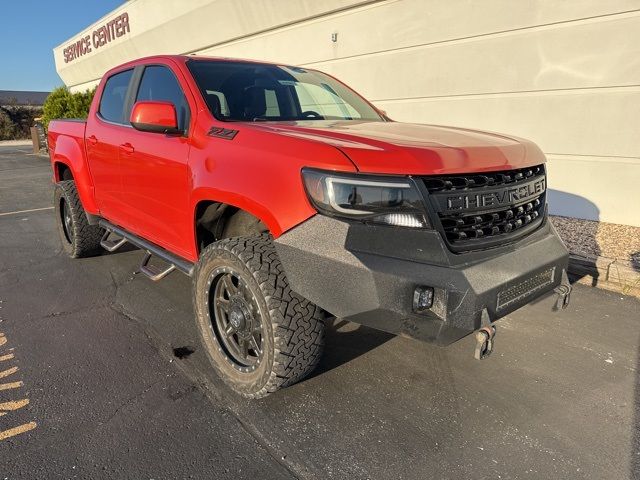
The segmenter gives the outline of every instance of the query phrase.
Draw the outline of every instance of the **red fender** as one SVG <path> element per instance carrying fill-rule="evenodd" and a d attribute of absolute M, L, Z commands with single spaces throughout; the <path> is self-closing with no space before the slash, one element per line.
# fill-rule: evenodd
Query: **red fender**
<path fill-rule="evenodd" d="M 94 187 L 86 158 L 84 146 L 84 123 L 78 122 L 73 130 L 77 128 L 78 132 L 73 132 L 62 134 L 53 134 L 50 129 L 49 137 L 50 157 L 54 173 L 54 178 L 56 182 L 61 180 L 58 176 L 59 168 L 59 164 L 63 164 L 70 168 L 76 183 L 76 187 L 83 206 L 86 212 L 93 214 L 100 214 L 95 200 Z M 65 122 L 65 131 L 68 131 L 73 123 L 69 122 Z M 55 120 L 51 125 L 55 125 Z"/>

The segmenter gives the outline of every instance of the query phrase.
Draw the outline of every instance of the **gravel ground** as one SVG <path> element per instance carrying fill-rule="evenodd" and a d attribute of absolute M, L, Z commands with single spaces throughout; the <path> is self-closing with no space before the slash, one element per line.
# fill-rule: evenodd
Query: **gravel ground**
<path fill-rule="evenodd" d="M 640 227 L 637 227 L 557 216 L 553 216 L 552 221 L 559 234 L 571 252 L 591 256 L 601 256 L 617 260 L 630 265 L 640 267 Z"/>

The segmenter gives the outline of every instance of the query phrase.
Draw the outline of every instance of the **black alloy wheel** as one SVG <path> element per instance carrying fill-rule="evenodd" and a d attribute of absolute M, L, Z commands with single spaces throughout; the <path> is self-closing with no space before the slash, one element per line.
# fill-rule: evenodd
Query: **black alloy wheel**
<path fill-rule="evenodd" d="M 303 379 L 314 369 L 320 358 L 324 341 L 324 313 L 320 308 L 291 290 L 274 246 L 272 237 L 266 233 L 248 236 L 227 238 L 213 243 L 203 249 L 194 273 L 193 302 L 199 334 L 212 366 L 225 383 L 240 395 L 250 398 L 260 398 Z"/>
<path fill-rule="evenodd" d="M 70 209 L 67 202 L 63 197 L 60 200 L 61 205 L 60 206 L 61 217 L 63 232 L 66 239 L 69 243 L 72 243 L 73 223 Z"/>
<path fill-rule="evenodd" d="M 209 292 L 209 315 L 213 331 L 226 358 L 233 367 L 244 372 L 255 370 L 263 358 L 263 316 L 255 294 L 251 290 L 240 274 L 227 267 L 221 267 L 211 273 L 211 284 Z"/>

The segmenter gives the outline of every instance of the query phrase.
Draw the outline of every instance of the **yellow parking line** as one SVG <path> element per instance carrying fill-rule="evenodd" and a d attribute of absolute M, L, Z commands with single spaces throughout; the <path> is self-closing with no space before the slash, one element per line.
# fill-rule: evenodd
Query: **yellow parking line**
<path fill-rule="evenodd" d="M 2 431 L 0 431 L 0 441 L 26 432 L 34 429 L 38 425 L 34 422 L 31 422 L 24 424 L 17 427 Z"/>
<path fill-rule="evenodd" d="M 18 367 L 13 367 L 3 371 L 0 371 L 0 378 L 4 378 L 18 371 Z"/>
<path fill-rule="evenodd" d="M 16 382 L 0 384 L 0 391 L 5 390 L 22 387 L 23 386 L 23 382 L 21 381 L 17 381 L 19 382 Z"/>
<path fill-rule="evenodd" d="M 4 402 L 5 403 L 0 403 L 0 412 L 3 411 L 12 411 L 17 410 L 29 404 L 29 399 L 21 399 L 23 400 Z"/>
<path fill-rule="evenodd" d="M 32 421 L 6 430 L 0 431 L 0 441 L 4 440 L 29 431 L 35 429 L 37 424 Z M 24 407 L 29 404 L 29 399 L 23 399 L 15 401 L 9 401 L 0 403 L 0 417 L 5 416 L 8 412 L 17 410 Z M 19 388 L 24 385 L 22 381 L 15 381 L 17 382 L 0 383 L 0 391 Z M 10 376 L 18 371 L 18 367 L 16 366 L 0 371 L 0 379 Z M 0 356 L 0 362 L 13 359 L 14 358 L 13 349 L 11 348 L 8 353 Z M 7 339 L 4 333 L 0 332 L 0 346 L 7 344 Z"/>

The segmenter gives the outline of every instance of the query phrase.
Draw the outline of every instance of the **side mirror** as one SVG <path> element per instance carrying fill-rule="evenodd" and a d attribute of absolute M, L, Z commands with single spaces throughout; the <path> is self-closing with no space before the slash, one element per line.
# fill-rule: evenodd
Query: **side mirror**
<path fill-rule="evenodd" d="M 141 101 L 135 103 L 132 110 L 130 118 L 130 122 L 133 127 L 138 130 L 148 132 L 170 134 L 182 133 L 178 126 L 175 106 L 171 102 L 151 101 Z"/>

